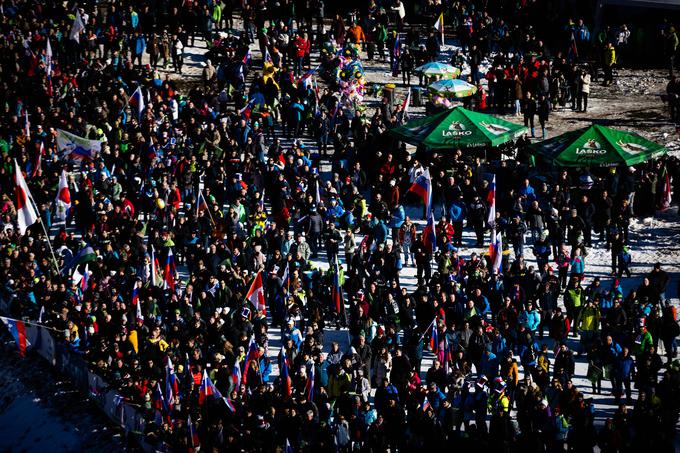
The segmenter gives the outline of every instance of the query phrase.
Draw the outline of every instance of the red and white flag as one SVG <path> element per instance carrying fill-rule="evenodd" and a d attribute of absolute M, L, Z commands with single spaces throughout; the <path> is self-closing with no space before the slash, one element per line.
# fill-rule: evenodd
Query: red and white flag
<path fill-rule="evenodd" d="M 404 115 L 407 115 L 408 111 L 411 101 L 411 90 L 409 89 L 406 97 L 403 103 L 402 108 Z"/>
<path fill-rule="evenodd" d="M 66 219 L 68 210 L 71 208 L 71 197 L 68 182 L 68 176 L 65 170 L 62 170 L 59 182 L 59 186 L 56 199 L 56 206 L 57 210 L 56 215 L 59 219 L 63 221 Z"/>
<path fill-rule="evenodd" d="M 250 288 L 245 298 L 250 301 L 258 312 L 259 311 L 266 315 L 266 308 L 264 295 L 264 291 L 262 279 L 261 272 L 258 272 L 250 287 Z"/>
<path fill-rule="evenodd" d="M 662 201 L 662 211 L 666 211 L 670 208 L 672 200 L 672 194 L 669 174 L 666 171 L 664 182 L 664 191 Z"/>
<path fill-rule="evenodd" d="M 15 190 L 17 201 L 16 210 L 17 208 L 17 223 L 21 235 L 25 234 L 26 229 L 37 221 L 38 217 L 36 212 L 30 200 L 31 196 L 29 190 L 17 161 L 15 159 Z"/>

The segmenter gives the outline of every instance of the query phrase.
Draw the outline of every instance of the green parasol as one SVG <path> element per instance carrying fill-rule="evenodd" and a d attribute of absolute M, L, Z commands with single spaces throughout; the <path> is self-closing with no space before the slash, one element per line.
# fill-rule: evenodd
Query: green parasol
<path fill-rule="evenodd" d="M 414 120 L 391 130 L 389 132 L 403 141 L 416 145 L 423 145 L 432 149 L 469 148 L 501 145 L 518 137 L 527 131 L 525 127 L 498 118 L 494 116 L 468 110 L 461 107 L 458 107 L 424 118 Z"/>
<path fill-rule="evenodd" d="M 433 76 L 452 77 L 459 77 L 461 70 L 448 64 L 435 62 L 430 62 L 416 68 L 414 72 L 419 73 L 429 77 Z"/>
<path fill-rule="evenodd" d="M 533 153 L 558 166 L 567 167 L 602 167 L 622 165 L 632 166 L 664 154 L 667 150 L 663 146 L 648 140 L 636 133 L 617 130 L 598 125 L 591 126 L 574 131 L 531 145 Z"/>

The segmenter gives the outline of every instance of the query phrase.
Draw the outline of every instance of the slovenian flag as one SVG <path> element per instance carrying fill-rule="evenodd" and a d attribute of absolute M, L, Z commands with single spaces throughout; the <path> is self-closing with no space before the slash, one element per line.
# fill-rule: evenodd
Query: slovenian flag
<path fill-rule="evenodd" d="M 80 289 L 83 296 L 88 288 L 89 276 L 90 273 L 89 270 L 89 264 L 85 265 L 84 273 L 82 274 L 82 278 L 80 281 Z"/>
<path fill-rule="evenodd" d="M 305 386 L 305 397 L 309 402 L 313 402 L 314 398 L 315 384 L 315 368 L 313 365 L 309 367 L 309 371 L 307 379 Z"/>
<path fill-rule="evenodd" d="M 437 327 L 436 318 L 435 318 L 432 323 L 430 341 L 430 348 L 433 353 L 433 354 L 437 354 L 439 350 L 438 328 Z"/>
<path fill-rule="evenodd" d="M 142 115 L 145 108 L 144 96 L 141 90 L 141 86 L 138 86 L 129 99 L 129 104 L 136 110 L 137 116 L 138 121 L 142 121 L 141 120 Z"/>
<path fill-rule="evenodd" d="M 268 49 L 265 48 L 264 57 L 263 56 L 264 62 L 268 63 L 273 64 L 273 60 L 268 50 Z"/>
<path fill-rule="evenodd" d="M 25 357 L 26 351 L 32 346 L 27 338 L 25 326 L 24 322 L 19 320 L 4 317 L 0 317 L 0 318 L 7 327 L 10 332 L 14 338 L 18 348 L 21 357 Z"/>
<path fill-rule="evenodd" d="M 142 304 L 140 300 L 139 303 L 136 304 L 136 319 L 143 322 L 145 319 L 145 318 L 142 311 Z"/>
<path fill-rule="evenodd" d="M 287 355 L 285 350 L 282 346 L 279 356 L 279 361 L 280 375 L 282 390 L 283 395 L 287 398 L 291 396 L 292 392 L 291 387 L 291 380 L 289 374 L 289 365 Z"/>
<path fill-rule="evenodd" d="M 192 452 L 196 451 L 196 450 L 200 445 L 199 437 L 196 429 L 193 423 L 190 415 L 189 414 L 187 421 L 188 444 Z"/>
<path fill-rule="evenodd" d="M 431 205 L 432 195 L 432 186 L 430 174 L 429 169 L 425 169 L 423 173 L 417 177 L 412 185 L 407 192 L 413 192 L 422 199 L 426 207 L 426 217 L 429 217 Z"/>
<path fill-rule="evenodd" d="M 245 55 L 244 56 L 243 60 L 242 60 L 245 65 L 250 66 L 252 62 L 252 53 L 250 48 L 249 47 Z"/>
<path fill-rule="evenodd" d="M 250 119 L 255 103 L 255 99 L 252 99 L 248 101 L 248 102 L 243 108 L 239 110 L 239 114 L 246 119 Z"/>
<path fill-rule="evenodd" d="M 167 402 L 164 397 L 159 383 L 158 382 L 152 393 L 152 402 L 153 406 L 156 410 L 160 411 L 164 414 L 168 414 L 170 409 L 167 404 Z"/>
<path fill-rule="evenodd" d="M 422 411 L 425 412 L 431 407 L 431 405 L 426 395 L 425 397 L 422 406 Z"/>
<path fill-rule="evenodd" d="M 242 380 L 241 366 L 237 357 L 234 364 L 232 368 L 231 376 L 232 382 L 237 390 Z"/>
<path fill-rule="evenodd" d="M 492 270 L 496 273 L 502 273 L 502 258 L 503 250 L 501 232 L 496 232 L 493 244 L 492 244 L 490 252 L 492 266 Z"/>
<path fill-rule="evenodd" d="M 173 409 L 175 399 L 179 396 L 179 390 L 178 379 L 175 373 L 174 367 L 171 360 L 168 358 L 166 358 L 166 392 L 165 396 L 167 403 L 171 410 Z"/>
<path fill-rule="evenodd" d="M 425 229 L 423 231 L 423 241 L 426 247 L 433 252 L 437 250 L 437 244 L 435 230 L 434 214 L 430 212 Z"/>
<path fill-rule="evenodd" d="M 164 284 L 165 289 L 169 289 L 174 292 L 175 288 L 175 279 L 176 271 L 173 253 L 171 248 L 169 248 L 167 258 L 164 274 Z"/>
<path fill-rule="evenodd" d="M 447 376 L 449 373 L 449 369 L 452 358 L 448 337 L 444 334 L 444 348 L 442 361 L 443 365 L 444 372 L 445 372 Z"/>
<path fill-rule="evenodd" d="M 233 403 L 229 397 L 223 397 L 223 401 L 224 401 L 227 407 L 232 413 L 236 413 L 236 409 L 233 404 Z"/>
<path fill-rule="evenodd" d="M 77 136 L 61 129 L 57 129 L 57 134 L 56 138 L 57 146 L 60 152 L 61 159 L 80 160 L 94 160 L 101 151 L 101 140 L 93 140 Z"/>
<path fill-rule="evenodd" d="M 200 388 L 199 389 L 199 405 L 203 406 L 209 396 L 216 396 L 214 397 L 223 398 L 219 391 L 212 382 L 208 375 L 206 370 L 204 370 Z"/>
<path fill-rule="evenodd" d="M 137 281 L 135 281 L 132 293 L 131 301 L 134 306 L 138 305 L 139 299 L 139 288 L 137 284 Z"/>
<path fill-rule="evenodd" d="M 266 308 L 264 294 L 263 284 L 262 279 L 261 272 L 258 272 L 255 277 L 246 296 L 246 299 L 251 302 L 257 311 L 261 312 L 266 316 Z"/>
<path fill-rule="evenodd" d="M 250 362 L 253 360 L 259 360 L 258 348 L 257 344 L 254 339 L 254 335 L 251 335 L 247 354 L 245 360 L 245 366 L 242 375 L 242 384 L 247 384 L 247 377 L 249 369 Z"/>
<path fill-rule="evenodd" d="M 487 202 L 489 206 L 489 212 L 487 220 L 490 228 L 495 229 L 496 211 L 496 204 L 495 200 L 496 190 L 496 177 L 495 174 L 489 187 L 489 191 L 487 195 Z"/>
<path fill-rule="evenodd" d="M 401 52 L 401 41 L 398 33 L 394 41 L 393 53 L 393 58 L 392 75 L 397 76 L 399 72 L 399 60 Z"/>

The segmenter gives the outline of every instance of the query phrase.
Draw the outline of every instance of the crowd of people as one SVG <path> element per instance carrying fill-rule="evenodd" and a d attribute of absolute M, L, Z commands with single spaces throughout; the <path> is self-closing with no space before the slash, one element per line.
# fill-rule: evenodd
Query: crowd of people
<path fill-rule="evenodd" d="M 0 43 L 1 153 L 0 283 L 11 296 L 10 316 L 36 320 L 65 333 L 63 341 L 147 417 L 142 440 L 160 451 L 211 450 L 378 451 L 453 446 L 519 451 L 630 451 L 650 445 L 671 449 L 680 407 L 680 363 L 676 361 L 677 311 L 666 296 L 671 279 L 659 263 L 628 291 L 636 251 L 629 226 L 634 217 L 652 215 L 661 204 L 665 177 L 673 181 L 673 202 L 677 202 L 680 162 L 670 157 L 632 167 L 538 173 L 527 157 L 524 137 L 510 158 L 490 163 L 461 150 L 410 153 L 387 132 L 406 120 L 403 108 L 384 99 L 373 111 L 364 105 L 353 74 L 317 76 L 313 62 L 317 54 L 325 71 L 334 66 L 376 57 L 409 74 L 416 63 L 439 57 L 437 37 L 430 29 L 441 7 L 427 6 L 427 26 L 413 27 L 402 2 L 371 1 L 356 12 L 342 10 L 331 20 L 324 0 L 243 2 L 98 2 L 95 7 L 19 0 L 3 2 Z M 530 25 L 547 2 L 518 2 L 514 7 L 479 8 L 487 2 L 465 1 L 444 12 L 463 49 L 453 58 L 471 65 L 471 82 L 486 78 L 489 92 L 472 107 L 522 112 L 533 137 L 536 112 L 543 125 L 552 106 L 569 103 L 585 112 L 600 41 L 606 82 L 611 81 L 615 32 L 593 41 L 583 21 L 569 23 L 562 38 L 536 36 Z M 17 222 L 15 159 L 26 179 L 41 219 L 22 233 Z M 435 242 L 424 232 L 415 195 L 408 190 L 427 168 L 431 176 Z M 60 129 L 102 144 L 92 159 L 65 154 L 58 144 Z M 208 46 L 200 82 L 191 83 L 170 74 L 184 72 L 185 51 L 199 42 Z M 609 381 L 616 410 L 598 427 L 592 394 L 603 393 L 602 380 Z M 587 257 L 597 247 L 611 251 L 611 278 L 592 277 Z M 491 223 L 504 240 L 500 267 L 483 249 Z M 61 213 L 55 196 L 64 173 L 71 196 L 70 209 Z M 586 358 L 591 389 L 575 386 L 576 361 Z M 329 332 L 347 330 L 348 342 L 328 341 Z M 402 273 L 415 266 L 417 283 L 406 286 Z M 417 54 L 393 51 L 397 40 Z M 480 74 L 483 60 L 490 61 L 490 71 Z M 497 218 L 488 219 L 492 198 Z"/>

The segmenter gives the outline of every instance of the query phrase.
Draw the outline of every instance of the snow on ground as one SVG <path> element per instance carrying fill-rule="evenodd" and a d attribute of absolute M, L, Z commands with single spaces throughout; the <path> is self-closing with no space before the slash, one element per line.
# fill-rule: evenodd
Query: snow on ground
<path fill-rule="evenodd" d="M 120 451 L 122 447 L 119 433 L 113 429 L 95 407 L 69 388 L 68 382 L 59 381 L 39 359 L 21 360 L 5 346 L 0 353 L 0 451 L 34 451 L 45 449 L 60 451 L 88 450 L 99 451 Z M 673 154 L 680 155 L 680 141 L 660 97 L 667 82 L 664 71 L 638 71 L 620 70 L 616 76 L 616 83 L 610 87 L 602 87 L 593 83 L 588 113 L 576 113 L 568 109 L 560 109 L 551 116 L 548 127 L 550 136 L 588 125 L 594 121 L 607 125 L 636 131 L 649 138 L 665 144 Z M 678 305 L 678 278 L 680 274 L 680 226 L 677 214 L 669 214 L 650 220 L 636 220 L 631 224 L 632 277 L 621 282 L 626 293 L 640 283 L 643 275 L 658 261 L 672 275 L 667 296 Z M 615 411 L 610 382 L 603 382 L 603 395 L 590 395 L 590 384 L 586 377 L 587 365 L 583 357 L 578 357 L 574 382 L 595 404 L 597 426 Z M 205 43 L 197 37 L 195 47 L 188 47 L 182 76 L 166 71 L 173 80 L 190 84 L 200 80 Z M 602 277 L 605 286 L 610 282 L 610 255 L 596 239 L 586 260 L 587 285 L 594 275 Z M 386 63 L 364 62 L 368 83 L 394 83 L 397 87 L 397 103 L 405 98 L 407 87 L 401 83 L 401 77 L 393 78 Z M 281 345 L 280 330 L 272 329 L 269 336 L 270 344 L 269 352 L 273 367 L 272 379 L 279 375 L 276 361 Z M 348 349 L 349 337 L 347 330 L 327 329 L 325 351 L 329 350 L 331 342 L 338 341 L 343 349 Z M 467 258 L 473 252 L 485 252 L 483 248 L 475 248 L 472 231 L 465 230 L 461 256 Z M 401 284 L 411 290 L 416 287 L 415 267 L 405 267 L 401 273 Z M 420 371 L 423 377 L 432 363 L 433 355 L 427 352 Z M 442 61 L 447 61 L 456 48 L 455 43 L 447 43 Z M 323 268 L 329 267 L 322 252 L 313 265 Z M 422 208 L 412 207 L 408 213 L 413 219 L 420 219 Z M 411 117 L 424 114 L 424 107 L 411 107 Z M 327 177 L 331 165 L 325 160 L 321 167 L 322 176 Z M 302 137 L 304 144 L 313 149 L 316 143 L 308 137 Z M 253 45 L 255 65 L 261 64 L 261 56 Z M 367 96 L 364 101 L 369 105 L 377 103 L 379 99 Z M 528 247 L 527 264 L 536 265 Z M 577 348 L 577 340 L 569 339 L 572 349 Z M 519 122 L 519 118 L 504 116 L 507 120 Z M 285 146 L 293 140 L 281 137 Z M 425 222 L 418 220 L 421 230 Z M 417 76 L 412 79 L 417 85 Z"/>
<path fill-rule="evenodd" d="M 42 359 L 31 355 L 25 359 L 18 358 L 14 341 L 4 341 L 0 346 L 0 452 L 33 452 L 38 451 L 69 452 L 82 451 L 115 452 L 124 451 L 120 433 L 96 407 L 73 388 L 71 383 L 58 376 Z M 9 334 L 3 334 L 3 340 L 9 339 Z"/>

